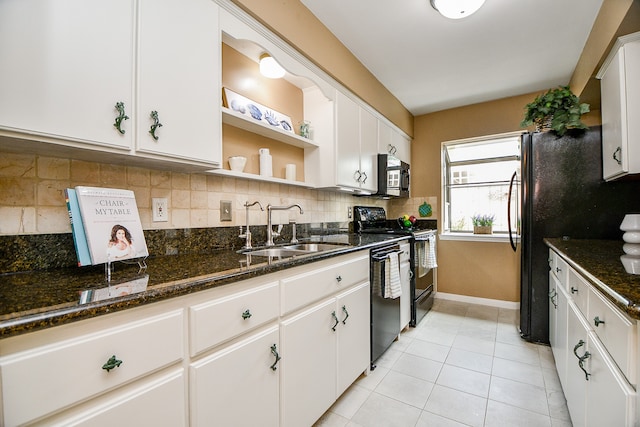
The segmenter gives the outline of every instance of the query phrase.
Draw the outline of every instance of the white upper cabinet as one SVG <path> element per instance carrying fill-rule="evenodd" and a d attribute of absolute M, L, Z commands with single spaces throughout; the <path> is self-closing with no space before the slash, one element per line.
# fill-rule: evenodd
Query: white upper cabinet
<path fill-rule="evenodd" d="M 94 0 L 61 0 L 53 5 L 48 0 L 8 0 L 0 3 L 0 100 L 0 134 L 21 139 L 51 143 L 67 148 L 66 155 L 87 155 L 80 148 L 196 166 L 217 167 L 221 162 L 220 100 L 220 41 L 217 4 L 207 0 L 117 0 L 105 2 Z M 155 133 L 157 140 L 149 132 L 153 123 L 151 111 L 157 111 L 158 121 Z M 104 157 L 105 162 L 115 157 Z"/>
<path fill-rule="evenodd" d="M 377 121 L 376 117 L 347 96 L 336 90 L 336 131 L 336 153 L 335 160 L 337 167 L 337 185 L 353 188 L 372 193 L 377 192 Z"/>
<path fill-rule="evenodd" d="M 607 180 L 615 179 L 628 174 L 640 173 L 640 121 L 636 120 L 640 112 L 640 60 L 640 32 L 619 38 L 596 77 L 601 79 L 601 105 L 603 144 L 603 178 Z"/>
<path fill-rule="evenodd" d="M 135 2 L 131 0 L 100 1 L 96 0 L 66 0 L 53 3 L 47 0 L 3 0 L 0 4 L 0 113 L 0 129 L 16 132 L 83 142 L 127 150 L 131 147 L 133 133 L 130 119 L 122 122 L 124 134 L 119 134 L 114 126 L 117 115 L 116 103 L 123 103 L 127 116 L 132 116 L 134 93 L 133 87 Z"/>
<path fill-rule="evenodd" d="M 381 119 L 378 119 L 378 153 L 383 154 L 390 154 L 407 163 L 410 163 L 411 157 L 411 143 L 410 139 L 406 138 L 403 134 Z"/>
<path fill-rule="evenodd" d="M 136 151 L 157 155 L 168 155 L 179 158 L 213 164 L 221 164 L 220 87 L 220 35 L 218 25 L 218 6 L 210 0 L 139 0 L 138 104 L 136 109 L 137 127 Z M 158 127 L 152 128 L 156 123 L 151 114 L 156 111 Z"/>

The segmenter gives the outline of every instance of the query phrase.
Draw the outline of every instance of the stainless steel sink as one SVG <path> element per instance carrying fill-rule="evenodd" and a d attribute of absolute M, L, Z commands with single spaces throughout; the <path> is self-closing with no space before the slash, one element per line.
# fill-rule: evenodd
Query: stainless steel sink
<path fill-rule="evenodd" d="M 269 247 L 263 247 L 239 251 L 244 254 L 255 256 L 274 257 L 284 258 L 320 252 L 344 248 L 348 246 L 341 244 L 317 243 L 300 243 L 298 244 L 293 244 L 281 246 Z"/>
<path fill-rule="evenodd" d="M 332 250 L 341 248 L 345 248 L 345 245 L 338 244 L 320 243 L 298 243 L 300 244 L 287 245 L 283 246 L 283 248 L 296 250 L 300 250 L 310 252 L 316 252 Z"/>

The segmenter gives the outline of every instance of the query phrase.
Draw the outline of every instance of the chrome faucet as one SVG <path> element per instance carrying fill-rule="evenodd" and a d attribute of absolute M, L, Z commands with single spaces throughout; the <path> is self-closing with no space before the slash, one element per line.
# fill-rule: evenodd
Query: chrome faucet
<path fill-rule="evenodd" d="M 287 210 L 295 207 L 299 208 L 300 214 L 304 214 L 303 209 L 299 204 L 294 204 L 287 206 L 273 206 L 269 204 L 267 206 L 268 217 L 267 226 L 267 239 L 266 246 L 273 246 L 274 244 L 273 239 L 274 235 L 279 235 L 279 231 L 275 233 L 272 228 L 272 221 L 271 212 L 274 210 Z M 280 229 L 283 228 L 281 224 Z"/>
<path fill-rule="evenodd" d="M 244 234 L 242 232 L 242 226 L 240 226 L 240 233 L 239 238 L 245 238 L 246 242 L 242 249 L 248 249 L 252 248 L 251 235 L 249 223 L 249 207 L 253 206 L 257 204 L 260 208 L 262 212 L 264 209 L 260 203 L 256 201 L 250 204 L 247 200 L 244 205 L 246 212 L 246 228 Z"/>

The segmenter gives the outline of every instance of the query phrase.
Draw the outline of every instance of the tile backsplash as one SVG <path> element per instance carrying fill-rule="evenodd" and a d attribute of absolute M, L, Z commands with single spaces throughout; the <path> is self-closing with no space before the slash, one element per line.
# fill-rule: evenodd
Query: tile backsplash
<path fill-rule="evenodd" d="M 309 189 L 297 186 L 201 173 L 183 173 L 103 163 L 3 152 L 0 157 L 0 235 L 67 233 L 71 231 L 63 192 L 65 188 L 81 185 L 130 189 L 134 191 L 144 230 L 239 226 L 245 224 L 245 201 L 258 201 L 263 205 L 283 205 L 298 203 L 305 209 L 302 216 L 297 210 L 273 211 L 273 224 L 287 224 L 291 219 L 301 223 L 348 222 L 348 207 L 355 205 L 374 205 L 387 207 L 390 217 L 403 214 L 405 210 L 417 211 L 417 204 L 422 203 L 422 199 L 414 206 L 412 199 L 391 202 L 374 198 L 356 198 L 346 193 Z M 153 222 L 151 210 L 152 198 L 166 198 L 169 206 L 168 222 Z M 267 221 L 266 211 L 260 211 L 257 205 L 249 209 L 250 225 L 265 225 Z M 232 221 L 220 221 L 220 200 L 230 201 L 232 205 Z"/>

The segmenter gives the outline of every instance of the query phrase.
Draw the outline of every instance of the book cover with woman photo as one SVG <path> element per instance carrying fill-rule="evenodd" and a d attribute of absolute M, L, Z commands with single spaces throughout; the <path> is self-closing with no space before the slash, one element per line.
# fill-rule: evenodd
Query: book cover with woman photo
<path fill-rule="evenodd" d="M 134 192 L 129 190 L 79 186 L 75 188 L 91 260 L 93 265 L 109 262 L 144 257 L 148 256 L 148 250 L 144 236 L 135 198 Z"/>

